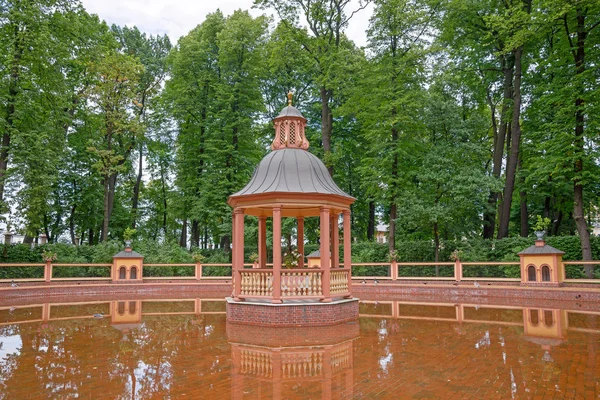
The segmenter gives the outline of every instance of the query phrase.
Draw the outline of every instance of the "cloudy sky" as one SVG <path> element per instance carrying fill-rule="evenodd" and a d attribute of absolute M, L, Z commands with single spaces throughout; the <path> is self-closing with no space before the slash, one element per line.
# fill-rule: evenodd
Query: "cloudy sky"
<path fill-rule="evenodd" d="M 237 9 L 248 9 L 252 15 L 256 16 L 265 12 L 257 9 L 252 9 L 253 0 L 82 0 L 84 6 L 89 13 L 98 14 L 100 18 L 111 24 L 131 26 L 137 26 L 140 30 L 150 34 L 168 34 L 173 43 L 203 21 L 206 15 L 219 9 L 227 16 Z M 365 32 L 371 12 L 371 7 L 355 15 L 346 33 L 358 45 L 363 47 L 366 43 Z"/>

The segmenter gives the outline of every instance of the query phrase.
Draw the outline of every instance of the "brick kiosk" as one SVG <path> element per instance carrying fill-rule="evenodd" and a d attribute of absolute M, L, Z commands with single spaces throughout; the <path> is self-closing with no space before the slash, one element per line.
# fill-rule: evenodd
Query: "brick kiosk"
<path fill-rule="evenodd" d="M 128 244 L 124 250 L 113 256 L 113 263 L 111 269 L 112 282 L 125 282 L 129 283 L 136 282 L 142 282 L 143 266 L 143 262 L 144 256 L 132 250 L 132 249 Z"/>
<path fill-rule="evenodd" d="M 564 252 L 546 244 L 543 239 L 537 239 L 534 245 L 518 253 L 520 258 L 521 278 L 521 285 L 528 286 L 562 286 L 565 278 L 565 268 L 562 259 Z"/>
<path fill-rule="evenodd" d="M 350 206 L 356 200 L 344 192 L 336 185 L 322 161 L 308 151 L 309 144 L 304 134 L 307 121 L 292 104 L 290 92 L 288 96 L 288 104 L 274 120 L 275 138 L 271 146 L 272 151 L 264 157 L 255 170 L 250 182 L 240 191 L 231 195 L 227 203 L 233 208 L 233 239 L 232 262 L 233 290 L 232 297 L 227 299 L 227 320 L 242 322 L 252 322 L 270 325 L 306 325 L 338 323 L 358 318 L 358 301 L 351 296 L 351 251 Z M 304 221 L 305 217 L 320 217 L 320 248 L 321 260 L 319 268 L 308 268 L 304 264 Z M 250 215 L 258 218 L 258 268 L 244 269 L 244 215 Z M 290 263 L 290 256 L 282 255 L 281 236 L 282 220 L 287 216 L 297 220 L 297 258 Z M 272 218 L 273 264 L 272 268 L 267 267 L 266 218 Z M 344 257 L 342 264 L 339 258 L 340 216 L 343 221 L 343 239 Z M 288 269 L 282 269 L 285 257 Z M 299 307 L 303 311 L 292 311 Z"/>

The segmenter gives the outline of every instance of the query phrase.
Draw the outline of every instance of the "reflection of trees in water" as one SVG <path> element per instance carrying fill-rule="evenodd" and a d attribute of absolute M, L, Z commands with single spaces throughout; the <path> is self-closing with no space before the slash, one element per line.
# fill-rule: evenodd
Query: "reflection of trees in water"
<path fill-rule="evenodd" d="M 92 382 L 105 382 L 104 396 L 115 397 L 121 393 L 119 380 L 111 378 L 110 373 L 113 367 L 109 361 L 115 357 L 115 349 L 111 344 L 118 337 L 118 332 L 109 329 L 108 321 L 76 320 L 74 321 L 59 321 L 48 323 L 19 324 L 18 328 L 22 343 L 20 352 L 11 357 L 10 377 L 3 382 L 2 398 L 25 398 L 33 395 L 40 398 L 72 398 L 85 394 L 92 395 L 97 392 L 98 387 L 93 388 Z"/>
<path fill-rule="evenodd" d="M 136 398 L 149 398 L 169 393 L 173 395 L 186 388 L 181 382 L 198 382 L 197 378 L 203 378 L 207 386 L 218 381 L 218 374 L 229 361 L 229 349 L 225 339 L 224 316 L 177 315 L 173 316 L 146 316 L 139 327 L 121 332 L 110 325 L 109 318 L 98 320 L 93 319 L 56 321 L 16 325 L 1 327 L 0 336 L 20 335 L 22 342 L 21 351 L 0 361 L 0 399 L 26 398 L 33 395 L 37 398 L 96 398 L 100 395 L 105 398 L 130 398 L 134 392 Z M 214 363 L 217 358 L 223 362 Z"/>

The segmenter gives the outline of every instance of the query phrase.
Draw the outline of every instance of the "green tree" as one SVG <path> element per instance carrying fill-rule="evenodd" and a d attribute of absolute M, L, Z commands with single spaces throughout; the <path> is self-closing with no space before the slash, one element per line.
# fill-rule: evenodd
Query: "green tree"
<path fill-rule="evenodd" d="M 321 110 L 321 139 L 325 160 L 331 174 L 333 174 L 333 166 L 329 160 L 332 149 L 333 116 L 332 105 L 337 84 L 342 78 L 337 67 L 344 62 L 344 48 L 347 48 L 347 41 L 343 33 L 352 17 L 367 6 L 369 1 L 359 0 L 356 9 L 350 11 L 350 0 L 333 0 L 329 1 L 321 0 L 288 0 L 284 1 L 274 0 L 255 0 L 255 5 L 264 9 L 273 9 L 290 31 L 294 33 L 294 37 L 308 53 L 314 62 L 316 73 L 314 78 L 319 89 L 319 95 Z M 305 20 L 308 30 L 300 27 L 299 23 L 302 16 Z"/>
<path fill-rule="evenodd" d="M 109 231 L 109 224 L 113 210 L 118 174 L 126 171 L 126 163 L 133 149 L 137 137 L 141 132 L 142 128 L 138 118 L 132 111 L 138 107 L 139 102 L 136 98 L 136 90 L 142 69 L 141 64 L 133 57 L 118 53 L 109 53 L 103 59 L 91 64 L 90 68 L 93 78 L 93 83 L 88 92 L 88 105 L 95 113 L 94 117 L 98 131 L 88 142 L 88 150 L 95 160 L 94 167 L 100 174 L 104 191 L 103 221 L 102 226 L 101 240 L 107 240 Z"/>

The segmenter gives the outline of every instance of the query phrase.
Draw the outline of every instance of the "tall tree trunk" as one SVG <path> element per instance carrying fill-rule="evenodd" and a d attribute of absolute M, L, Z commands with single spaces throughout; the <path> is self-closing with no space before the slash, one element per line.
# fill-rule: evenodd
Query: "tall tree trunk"
<path fill-rule="evenodd" d="M 390 206 L 389 222 L 388 241 L 388 245 L 390 253 L 394 251 L 395 247 L 395 237 L 396 231 L 395 220 L 397 217 L 397 205 L 393 200 Z"/>
<path fill-rule="evenodd" d="M 373 240 L 373 239 L 375 235 L 375 202 L 373 201 L 369 201 L 369 215 L 367 231 L 367 238 L 369 241 Z"/>
<path fill-rule="evenodd" d="M 580 90 L 579 96 L 575 101 L 576 110 L 575 113 L 575 137 L 574 144 L 577 157 L 574 164 L 574 207 L 573 214 L 580 240 L 583 260 L 592 260 L 590 240 L 590 235 L 588 230 L 584 212 L 584 197 L 583 193 L 584 189 L 581 180 L 582 173 L 584 169 L 583 164 L 583 155 L 585 151 L 584 135 L 585 121 L 583 91 L 583 84 Z M 576 76 L 583 74 L 586 68 L 585 63 L 585 43 L 588 33 L 585 26 L 585 16 L 579 6 L 577 8 L 577 39 L 576 50 L 573 52 L 576 70 Z M 585 271 L 588 278 L 593 278 L 593 265 L 585 265 Z"/>
<path fill-rule="evenodd" d="M 520 197 L 520 237 L 527 237 L 529 232 L 528 219 L 528 213 L 527 196 L 526 191 L 522 189 L 519 193 Z"/>
<path fill-rule="evenodd" d="M 527 195 L 524 189 L 521 189 L 519 193 L 520 197 L 520 237 L 527 237 L 529 232 L 528 219 Z"/>
<path fill-rule="evenodd" d="M 513 91 L 513 109 L 511 125 L 510 150 L 507 161 L 506 174 L 506 181 L 503 196 L 501 217 L 499 223 L 497 239 L 507 238 L 510 219 L 510 213 L 515 182 L 516 171 L 519 157 L 521 132 L 520 125 L 521 93 L 521 87 L 522 69 L 521 60 L 523 48 L 521 46 L 513 50 L 515 67 Z"/>
<path fill-rule="evenodd" d="M 136 179 L 133 189 L 132 204 L 132 217 L 131 226 L 135 230 L 138 217 L 138 207 L 141 185 L 143 170 L 143 143 L 140 141 L 139 148 L 138 173 Z"/>
<path fill-rule="evenodd" d="M 388 245 L 390 253 L 395 250 L 396 228 L 397 209 L 396 198 L 396 193 L 395 189 L 398 172 L 398 157 L 396 152 L 393 157 L 392 170 L 392 177 L 393 183 L 392 185 L 391 198 L 389 220 Z M 392 136 L 393 138 L 394 146 L 395 148 L 395 141 L 397 138 L 397 133 L 394 127 Z"/>
<path fill-rule="evenodd" d="M 168 205 L 167 200 L 166 181 L 164 168 L 163 168 L 161 164 L 160 170 L 161 184 L 161 189 L 163 200 L 163 219 L 162 224 L 163 232 L 165 239 L 167 236 L 167 215 Z"/>
<path fill-rule="evenodd" d="M 563 217 L 563 212 L 560 210 L 558 210 L 556 217 L 557 218 L 553 221 L 551 231 L 551 235 L 554 236 L 558 235 L 562 221 Z"/>
<path fill-rule="evenodd" d="M 71 239 L 71 241 L 74 245 L 78 245 L 75 238 L 76 237 L 75 226 L 75 212 L 77 207 L 76 203 L 71 206 L 69 217 L 69 231 Z"/>
<path fill-rule="evenodd" d="M 103 205 L 104 210 L 102 226 L 102 230 L 101 241 L 106 241 L 108 236 L 109 223 L 110 215 L 110 206 L 109 208 L 110 201 L 109 197 L 110 188 L 109 181 L 110 181 L 109 177 L 105 177 L 104 180 L 104 207 Z"/>
<path fill-rule="evenodd" d="M 488 102 L 492 115 L 492 125 L 494 134 L 493 155 L 492 161 L 493 163 L 492 175 L 499 180 L 501 176 L 505 143 L 507 134 L 507 116 L 511 105 L 514 64 L 512 55 L 502 57 L 503 85 L 503 95 L 500 118 L 500 127 L 496 125 L 495 107 L 490 96 L 488 94 Z M 493 238 L 496 226 L 496 209 L 498 201 L 499 193 L 495 191 L 491 191 L 488 197 L 488 209 L 484 215 L 484 219 L 483 238 L 488 239 Z"/>
<path fill-rule="evenodd" d="M 522 158 L 519 158 L 519 183 L 520 189 L 519 193 L 520 201 L 520 237 L 527 237 L 529 233 L 528 219 L 528 215 L 527 194 L 525 188 L 525 178 L 523 174 L 522 167 Z"/>
<path fill-rule="evenodd" d="M 200 236 L 199 221 L 195 219 L 193 221 L 192 219 L 191 236 L 191 246 L 195 247 L 199 247 Z"/>
<path fill-rule="evenodd" d="M 181 233 L 179 244 L 182 247 L 187 248 L 187 219 L 184 219 L 182 224 L 182 228 Z"/>
<path fill-rule="evenodd" d="M 330 102 L 332 94 L 331 90 L 326 89 L 325 87 L 321 87 L 320 91 L 322 114 L 322 119 L 321 123 L 322 127 L 322 143 L 325 157 L 325 161 L 330 165 L 327 165 L 330 175 L 333 175 L 333 165 L 329 164 L 330 163 L 329 154 L 331 151 L 331 140 L 332 128 L 333 120 L 332 113 L 329 102 Z"/>
<path fill-rule="evenodd" d="M 231 240 L 230 235 L 226 234 L 227 235 L 223 235 L 220 240 L 220 248 L 227 252 L 231 251 Z"/>

